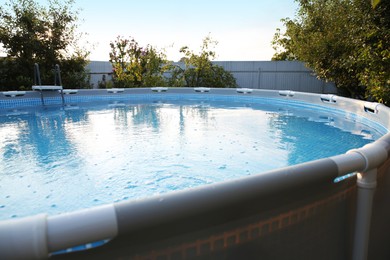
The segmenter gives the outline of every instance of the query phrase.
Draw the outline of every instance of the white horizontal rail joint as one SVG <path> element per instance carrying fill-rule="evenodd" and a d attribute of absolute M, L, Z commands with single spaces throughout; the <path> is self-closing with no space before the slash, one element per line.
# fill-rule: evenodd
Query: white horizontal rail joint
<path fill-rule="evenodd" d="M 0 259 L 16 260 L 35 259 L 45 259 L 49 257 L 47 231 L 47 215 L 43 214 L 19 219 L 13 219 L 0 222 Z"/>
<path fill-rule="evenodd" d="M 366 172 L 372 169 L 374 169 L 378 167 L 386 161 L 388 157 L 388 152 L 385 147 L 381 145 L 377 142 L 378 143 L 374 143 L 368 144 L 363 147 L 359 149 L 354 149 L 347 152 L 348 153 L 356 153 L 358 154 L 364 159 L 365 163 L 365 168 L 360 171 L 362 172 Z"/>
<path fill-rule="evenodd" d="M 71 247 L 105 239 L 109 239 L 115 237 L 118 233 L 118 229 L 116 215 L 114 206 L 111 204 L 101 206 L 92 208 L 54 216 L 48 218 L 48 225 L 47 229 L 49 244 L 49 251 L 54 252 L 62 249 L 66 249 Z"/>
<path fill-rule="evenodd" d="M 365 102 L 364 105 L 364 111 L 370 113 L 374 113 L 374 114 L 378 113 L 378 108 L 380 104 L 381 103 L 371 102 Z"/>
<path fill-rule="evenodd" d="M 279 95 L 289 97 L 293 97 L 295 94 L 295 92 L 290 90 L 281 90 L 280 92 L 279 90 Z"/>
<path fill-rule="evenodd" d="M 336 103 L 337 101 L 337 97 L 336 95 L 328 94 L 322 94 L 320 97 L 321 101 L 323 102 L 332 103 Z"/>

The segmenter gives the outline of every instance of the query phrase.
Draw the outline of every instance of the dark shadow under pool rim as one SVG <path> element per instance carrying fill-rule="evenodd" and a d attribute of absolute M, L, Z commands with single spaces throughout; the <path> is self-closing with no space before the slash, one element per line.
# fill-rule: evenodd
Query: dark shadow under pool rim
<path fill-rule="evenodd" d="M 24 222 L 20 220 L 0 222 L 0 255 L 16 259 L 49 257 L 50 253 L 80 244 L 106 239 L 112 239 L 102 246 L 80 252 L 52 255 L 52 259 L 235 259 L 239 258 L 252 259 L 390 259 L 387 242 L 390 238 L 389 211 L 387 206 L 390 202 L 389 180 L 390 168 L 390 135 L 387 134 L 376 142 L 340 155 L 272 171 L 244 178 L 187 191 L 164 195 L 140 201 L 118 203 L 80 212 L 48 217 L 43 215 Z M 390 129 L 390 109 L 380 104 L 353 100 L 332 95 L 321 95 L 288 91 L 276 91 L 256 90 L 244 92 L 233 89 L 210 89 L 206 92 L 197 92 L 192 89 L 170 88 L 161 92 L 144 89 L 124 90 L 113 94 L 104 90 L 94 91 L 81 91 L 65 97 L 65 104 L 79 102 L 87 97 L 106 96 L 113 100 L 121 100 L 136 95 L 197 95 L 201 96 L 222 95 L 247 99 L 259 97 L 274 98 L 308 103 L 343 110 L 366 118 Z M 13 101 L 21 106 L 36 105 L 37 93 L 27 92 L 24 96 L 0 97 L 0 109 L 7 109 Z M 57 93 L 48 93 L 46 104 L 55 104 L 62 101 Z M 356 171 L 358 176 L 334 184 L 334 178 Z"/>

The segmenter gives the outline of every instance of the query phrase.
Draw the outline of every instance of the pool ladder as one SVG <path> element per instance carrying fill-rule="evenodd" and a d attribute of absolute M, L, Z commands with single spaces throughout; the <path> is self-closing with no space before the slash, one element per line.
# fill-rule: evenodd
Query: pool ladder
<path fill-rule="evenodd" d="M 64 93 L 62 85 L 61 75 L 60 68 L 58 64 L 55 65 L 54 72 L 54 85 L 42 85 L 41 82 L 40 71 L 39 66 L 36 62 L 34 65 L 34 84 L 31 88 L 36 91 L 40 91 L 40 93 L 42 105 L 44 105 L 44 101 L 43 92 L 46 91 L 54 91 L 58 90 L 61 95 L 62 101 L 63 106 L 65 102 L 64 97 Z"/>

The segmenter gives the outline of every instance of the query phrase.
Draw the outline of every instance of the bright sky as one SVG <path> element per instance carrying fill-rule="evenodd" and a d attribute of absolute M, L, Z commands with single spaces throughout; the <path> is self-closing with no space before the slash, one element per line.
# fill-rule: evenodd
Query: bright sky
<path fill-rule="evenodd" d="M 159 49 L 164 49 L 169 59 L 177 62 L 181 57 L 179 50 L 182 46 L 187 46 L 193 50 L 198 51 L 203 39 L 209 34 L 218 44 L 215 50 L 217 54 L 217 60 L 270 60 L 274 52 L 271 46 L 271 42 L 276 29 L 282 27 L 281 19 L 287 17 L 293 18 L 298 4 L 293 0 L 76 0 L 75 8 L 81 9 L 79 17 L 80 23 L 79 31 L 88 33 L 88 40 L 92 45 L 90 59 L 95 60 L 108 61 L 110 49 L 109 42 L 115 40 L 118 35 L 126 37 L 132 36 L 143 46 L 149 44 Z M 39 0 L 40 4 L 47 1 Z"/>

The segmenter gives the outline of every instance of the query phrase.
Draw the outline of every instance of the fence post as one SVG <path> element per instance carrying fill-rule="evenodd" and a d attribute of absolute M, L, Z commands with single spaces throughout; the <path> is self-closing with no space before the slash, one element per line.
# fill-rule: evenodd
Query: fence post
<path fill-rule="evenodd" d="M 355 229 L 353 249 L 353 260 L 366 260 L 368 255 L 368 249 L 371 220 L 373 199 L 377 183 L 377 168 L 375 168 L 366 172 L 358 173 L 357 178 L 357 195 L 356 218 Z"/>

